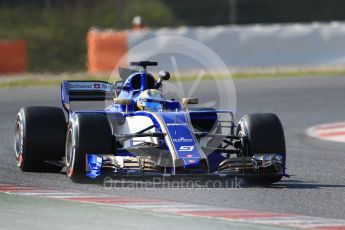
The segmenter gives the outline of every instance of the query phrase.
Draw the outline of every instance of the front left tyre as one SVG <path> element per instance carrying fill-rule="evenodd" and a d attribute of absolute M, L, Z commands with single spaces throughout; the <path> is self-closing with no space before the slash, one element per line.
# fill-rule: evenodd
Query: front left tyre
<path fill-rule="evenodd" d="M 61 161 L 64 155 L 64 151 L 66 131 L 66 122 L 64 113 L 62 109 L 54 107 L 38 106 L 27 107 L 21 108 L 16 117 L 15 136 L 15 152 L 17 165 L 22 171 L 29 172 L 57 172 L 61 171 L 63 167 L 57 162 Z"/>
<path fill-rule="evenodd" d="M 87 177 L 86 158 L 86 154 L 109 154 L 114 155 L 115 151 L 115 140 L 112 134 L 112 129 L 107 117 L 106 114 L 96 113 L 75 113 L 71 119 L 68 125 L 65 149 L 65 156 L 67 176 L 74 182 L 78 183 L 86 181 Z"/>

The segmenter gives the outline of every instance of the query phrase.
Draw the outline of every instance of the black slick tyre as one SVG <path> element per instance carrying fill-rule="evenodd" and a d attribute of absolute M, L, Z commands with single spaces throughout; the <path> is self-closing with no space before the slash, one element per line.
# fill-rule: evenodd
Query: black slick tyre
<path fill-rule="evenodd" d="M 17 166 L 23 171 L 28 172 L 59 172 L 63 168 L 62 163 L 58 164 L 64 155 L 64 147 L 66 131 L 66 122 L 64 113 L 62 109 L 53 107 L 36 106 L 21 108 L 16 117 L 15 136 L 15 142 L 14 146 Z M 58 162 L 55 165 L 54 162 Z"/>
<path fill-rule="evenodd" d="M 254 154 L 261 154 L 263 153 L 268 154 L 273 153 L 277 154 L 278 153 L 283 156 L 283 167 L 285 167 L 286 161 L 286 153 L 285 140 L 283 128 L 281 123 L 277 115 L 270 113 L 258 113 L 252 114 L 244 115 L 241 119 L 238 125 L 237 130 L 237 135 L 242 136 L 242 150 L 243 154 L 247 156 L 251 156 Z M 258 182 L 268 184 L 274 183 L 280 181 L 283 175 L 273 175 L 267 176 L 263 175 L 256 181 Z"/>
<path fill-rule="evenodd" d="M 111 127 L 105 114 L 89 113 L 77 113 L 72 117 L 68 126 L 67 131 L 65 150 L 65 155 L 67 176 L 74 182 L 80 183 L 81 182 L 85 182 L 87 178 L 86 173 L 87 170 L 86 165 L 86 155 L 91 153 L 94 154 L 114 154 L 115 150 L 114 145 L 114 140 Z"/>

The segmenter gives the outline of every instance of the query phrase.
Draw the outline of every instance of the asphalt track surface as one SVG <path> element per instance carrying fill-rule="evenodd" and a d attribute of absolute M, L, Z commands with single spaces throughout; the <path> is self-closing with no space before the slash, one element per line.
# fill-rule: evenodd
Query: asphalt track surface
<path fill-rule="evenodd" d="M 317 140 L 309 137 L 304 133 L 308 127 L 318 124 L 345 120 L 345 77 L 316 77 L 314 78 L 251 79 L 235 81 L 237 93 L 237 117 L 244 113 L 265 112 L 274 112 L 280 117 L 285 129 L 287 148 L 287 161 L 288 173 L 292 175 L 291 178 L 284 178 L 281 182 L 269 187 L 256 186 L 243 184 L 241 188 L 210 188 L 206 189 L 194 188 L 169 188 L 131 189 L 120 187 L 106 189 L 100 184 L 75 184 L 69 180 L 63 172 L 58 174 L 44 173 L 23 173 L 16 167 L 13 146 L 14 124 L 16 114 L 20 107 L 31 105 L 53 105 L 60 106 L 59 87 L 48 88 L 5 89 L 0 91 L 0 120 L 0 183 L 19 183 L 32 186 L 42 186 L 87 191 L 93 193 L 105 193 L 138 197 L 154 198 L 191 203 L 204 204 L 233 208 L 292 213 L 304 215 L 345 219 L 345 145 L 341 144 Z M 207 83 L 203 82 L 197 90 L 203 90 L 205 97 L 212 97 L 217 92 L 207 90 Z"/>

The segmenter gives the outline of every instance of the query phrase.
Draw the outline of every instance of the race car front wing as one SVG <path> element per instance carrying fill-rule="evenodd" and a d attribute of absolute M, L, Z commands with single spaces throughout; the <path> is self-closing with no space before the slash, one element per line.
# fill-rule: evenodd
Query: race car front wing
<path fill-rule="evenodd" d="M 285 173 L 285 169 L 282 164 L 283 160 L 281 155 L 277 154 L 256 154 L 251 157 L 232 157 L 227 159 L 220 163 L 218 171 L 211 173 L 195 173 L 188 171 L 182 171 L 178 172 L 177 170 L 171 172 L 171 166 L 168 165 L 164 167 L 159 166 L 156 161 L 151 160 L 149 157 L 143 156 L 120 156 L 93 154 L 87 154 L 86 158 L 87 170 L 86 175 L 91 178 L 95 178 L 102 175 L 107 176 L 147 176 L 168 175 L 173 176 L 175 175 L 180 176 L 184 175 L 189 176 L 202 175 L 219 176 L 223 177 L 225 176 L 232 177 L 236 176 L 241 177 L 270 176 L 290 176 Z"/>

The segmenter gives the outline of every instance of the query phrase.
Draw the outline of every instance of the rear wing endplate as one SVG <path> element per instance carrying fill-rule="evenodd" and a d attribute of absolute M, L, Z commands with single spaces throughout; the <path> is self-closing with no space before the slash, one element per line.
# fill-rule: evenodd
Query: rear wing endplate
<path fill-rule="evenodd" d="M 70 110 L 70 101 L 97 101 L 112 100 L 115 96 L 115 95 L 112 89 L 113 88 L 113 84 L 103 81 L 63 81 L 61 85 L 61 97 L 62 103 L 66 110 Z"/>

